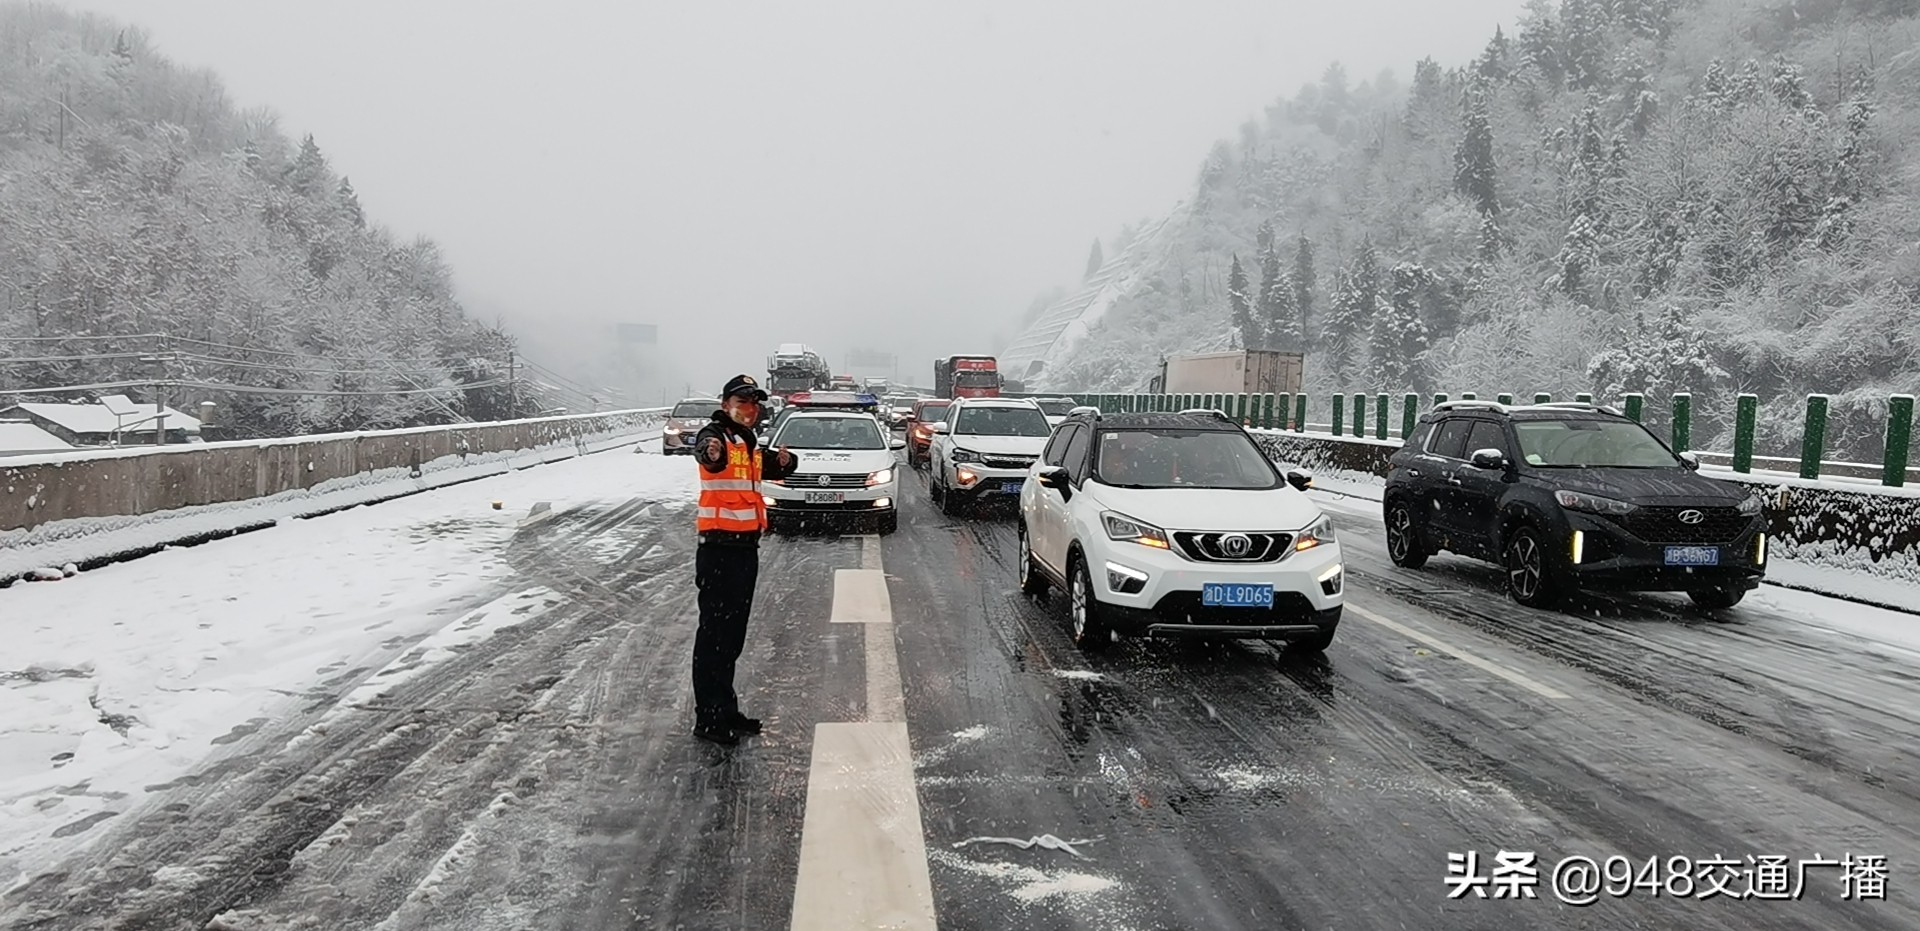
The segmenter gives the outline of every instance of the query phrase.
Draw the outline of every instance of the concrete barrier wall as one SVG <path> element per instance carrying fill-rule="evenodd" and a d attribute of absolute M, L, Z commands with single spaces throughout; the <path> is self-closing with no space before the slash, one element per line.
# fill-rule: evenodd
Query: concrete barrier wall
<path fill-rule="evenodd" d="M 1769 505 L 1770 537 L 1774 555 L 1807 563 L 1859 571 L 1897 581 L 1920 584 L 1920 495 L 1911 490 L 1868 485 L 1848 489 L 1835 482 L 1710 469 L 1702 472 L 1711 478 L 1746 485 L 1762 492 Z M 1316 473 L 1382 478 L 1389 472 L 1388 460 L 1401 446 L 1400 440 L 1374 440 L 1255 429 L 1252 434 L 1274 462 L 1299 466 Z"/>
<path fill-rule="evenodd" d="M 253 441 L 77 451 L 4 461 L 0 466 L 0 531 L 23 531 L 54 522 L 88 518 L 123 517 L 275 496 L 381 470 L 407 469 L 417 477 L 429 464 L 487 454 L 507 453 L 638 432 L 660 425 L 666 410 L 650 409 L 501 422 Z"/>

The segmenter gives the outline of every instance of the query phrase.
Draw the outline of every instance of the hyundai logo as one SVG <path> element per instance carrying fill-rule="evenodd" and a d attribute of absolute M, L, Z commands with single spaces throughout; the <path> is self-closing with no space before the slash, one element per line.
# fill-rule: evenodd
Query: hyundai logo
<path fill-rule="evenodd" d="M 1230 557 L 1242 557 L 1248 554 L 1252 544 L 1250 539 L 1247 535 L 1238 533 L 1226 534 L 1221 538 L 1220 545 L 1224 554 Z"/>
<path fill-rule="evenodd" d="M 1677 515 L 1677 519 L 1683 524 L 1694 525 L 1704 522 L 1705 516 L 1702 511 L 1695 509 L 1688 509 L 1682 511 Z"/>

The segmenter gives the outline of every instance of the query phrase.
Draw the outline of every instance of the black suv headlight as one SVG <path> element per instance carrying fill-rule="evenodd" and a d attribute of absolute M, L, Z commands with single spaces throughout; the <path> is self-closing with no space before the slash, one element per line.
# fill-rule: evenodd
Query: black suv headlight
<path fill-rule="evenodd" d="M 1132 542 L 1162 550 L 1170 550 L 1168 536 L 1163 529 L 1112 511 L 1104 511 L 1101 516 L 1105 530 L 1110 539 L 1123 542 Z"/>
<path fill-rule="evenodd" d="M 1629 503 L 1599 496 L 1565 490 L 1555 491 L 1555 499 L 1562 507 L 1572 510 L 1614 516 L 1623 516 L 1637 510 L 1637 506 Z"/>
<path fill-rule="evenodd" d="M 983 461 L 978 453 L 970 450 L 960 448 L 956 448 L 951 451 L 950 455 L 951 461 L 956 463 L 977 462 Z"/>

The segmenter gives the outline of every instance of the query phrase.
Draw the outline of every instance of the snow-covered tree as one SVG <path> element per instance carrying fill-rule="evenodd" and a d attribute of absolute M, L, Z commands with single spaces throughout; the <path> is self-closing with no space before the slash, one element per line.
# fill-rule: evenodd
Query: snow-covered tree
<path fill-rule="evenodd" d="M 1455 153 L 1455 189 L 1470 200 L 1482 215 L 1495 216 L 1500 212 L 1496 190 L 1496 173 L 1493 132 L 1490 121 L 1490 87 L 1486 78 L 1476 77 L 1466 94 L 1464 120 L 1465 128 Z"/>
<path fill-rule="evenodd" d="M 1719 386 L 1728 376 L 1714 361 L 1706 336 L 1691 325 L 1684 310 L 1669 303 L 1651 321 L 1639 312 L 1634 315 L 1634 322 L 1617 347 L 1597 354 L 1588 366 L 1587 378 L 1606 397 L 1618 397 L 1627 392 L 1640 392 L 1652 398 L 1665 398 L 1676 392 L 1705 393 Z"/>
<path fill-rule="evenodd" d="M 1410 388 L 1419 392 L 1426 387 L 1424 355 L 1430 347 L 1429 331 L 1422 317 L 1422 291 L 1433 282 L 1433 273 L 1416 263 L 1401 262 L 1389 271 L 1389 292 L 1373 319 L 1371 338 L 1371 357 L 1381 390 L 1396 392 Z"/>
<path fill-rule="evenodd" d="M 1262 328 L 1258 326 L 1253 315 L 1247 276 L 1236 254 L 1232 258 L 1228 282 L 1228 294 L 1231 321 L 1242 348 L 1258 348 L 1264 334 Z"/>

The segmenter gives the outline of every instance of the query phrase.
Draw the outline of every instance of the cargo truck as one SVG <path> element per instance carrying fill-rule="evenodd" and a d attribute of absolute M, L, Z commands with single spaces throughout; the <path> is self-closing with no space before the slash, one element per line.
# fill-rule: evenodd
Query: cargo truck
<path fill-rule="evenodd" d="M 995 357 L 988 355 L 957 355 L 935 360 L 935 397 L 950 399 L 962 397 L 1000 397 L 1003 385 Z"/>
<path fill-rule="evenodd" d="M 805 344 L 779 344 L 775 354 L 768 358 L 768 390 L 770 394 L 784 397 L 792 393 L 827 388 L 833 375 L 824 357 Z"/>
<path fill-rule="evenodd" d="M 1152 380 L 1150 391 L 1156 394 L 1298 394 L 1302 386 L 1304 354 L 1267 350 L 1247 350 L 1175 355 L 1163 359 L 1159 375 Z"/>

